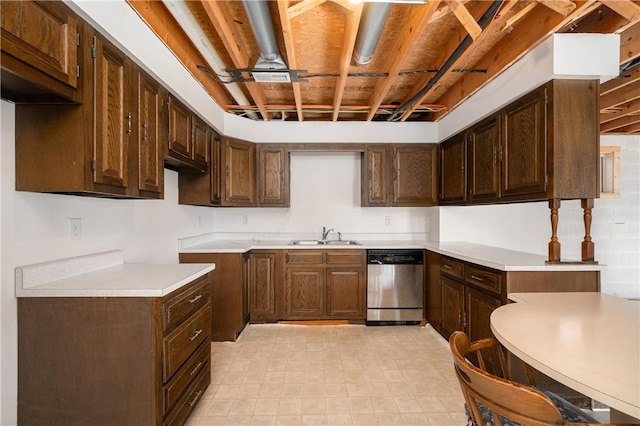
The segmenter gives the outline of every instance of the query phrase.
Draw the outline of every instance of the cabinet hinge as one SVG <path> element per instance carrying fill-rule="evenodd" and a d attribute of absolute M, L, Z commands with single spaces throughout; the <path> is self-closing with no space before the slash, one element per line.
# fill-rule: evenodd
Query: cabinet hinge
<path fill-rule="evenodd" d="M 548 186 L 549 176 L 547 175 L 545 175 L 545 189 L 546 191 Z"/>
<path fill-rule="evenodd" d="M 79 79 L 80 75 L 80 67 L 81 66 L 77 65 L 76 70 L 76 75 Z"/>
<path fill-rule="evenodd" d="M 91 56 L 94 60 L 96 57 L 96 39 L 94 36 L 93 41 L 91 48 Z"/>
<path fill-rule="evenodd" d="M 546 106 L 549 102 L 549 98 L 548 93 L 545 89 L 544 98 L 545 104 Z"/>
<path fill-rule="evenodd" d="M 90 163 L 91 171 L 94 172 L 95 172 L 97 167 L 97 163 L 95 159 L 92 159 Z"/>
<path fill-rule="evenodd" d="M 80 33 L 76 33 L 76 45 L 79 46 L 80 46 Z"/>

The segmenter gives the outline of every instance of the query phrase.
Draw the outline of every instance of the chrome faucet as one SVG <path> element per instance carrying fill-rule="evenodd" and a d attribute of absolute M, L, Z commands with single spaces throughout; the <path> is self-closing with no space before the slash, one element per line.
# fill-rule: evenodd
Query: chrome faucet
<path fill-rule="evenodd" d="M 328 229 L 327 231 L 326 227 L 323 226 L 322 235 L 322 241 L 325 241 L 327 239 L 328 235 L 331 231 L 334 231 L 334 229 Z"/>

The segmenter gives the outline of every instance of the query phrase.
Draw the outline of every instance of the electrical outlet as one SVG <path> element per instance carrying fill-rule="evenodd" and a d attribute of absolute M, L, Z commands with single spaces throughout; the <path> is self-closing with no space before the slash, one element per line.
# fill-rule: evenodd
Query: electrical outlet
<path fill-rule="evenodd" d="M 197 219 L 196 224 L 198 229 L 200 229 L 202 224 L 202 216 L 198 215 L 200 216 L 197 216 Z"/>
<path fill-rule="evenodd" d="M 242 221 L 243 225 L 247 225 L 249 220 L 248 215 L 243 215 L 242 217 Z"/>
<path fill-rule="evenodd" d="M 385 216 L 385 226 L 390 226 L 391 224 L 391 216 Z"/>
<path fill-rule="evenodd" d="M 81 218 L 70 218 L 70 236 L 71 240 L 81 240 L 82 238 L 82 229 Z"/>

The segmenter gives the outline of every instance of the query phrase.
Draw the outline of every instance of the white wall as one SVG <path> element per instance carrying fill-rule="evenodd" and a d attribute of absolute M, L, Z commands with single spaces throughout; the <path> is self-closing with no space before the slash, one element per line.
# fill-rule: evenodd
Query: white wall
<path fill-rule="evenodd" d="M 601 145 L 621 145 L 621 198 L 596 199 L 593 211 L 592 236 L 595 243 L 596 260 L 606 265 L 602 273 L 602 292 L 629 298 L 640 298 L 640 136 L 611 136 L 601 136 Z M 551 235 L 550 216 L 547 202 L 504 205 L 449 207 L 440 207 L 437 215 L 439 236 L 434 232 L 431 237 L 443 241 L 466 241 L 547 255 L 547 246 Z M 584 236 L 583 212 L 579 201 L 564 201 L 561 206 L 558 232 L 561 245 L 563 260 L 580 260 L 580 244 Z"/>
<path fill-rule="evenodd" d="M 308 234 L 308 238 L 319 238 L 323 226 L 342 233 L 344 239 L 389 238 L 401 239 L 420 238 L 428 238 L 429 228 L 429 208 L 361 208 L 360 188 L 361 184 L 360 173 L 361 161 L 359 153 L 291 153 L 291 208 L 231 209 L 217 209 L 215 219 L 216 231 L 220 233 L 248 233 L 254 235 L 262 234 L 264 238 L 275 238 L 282 239 L 303 237 Z M 390 225 L 386 225 L 386 217 L 390 217 Z M 247 217 L 247 224 L 243 222 L 243 217 Z M 331 240 L 338 235 L 332 235 Z"/>

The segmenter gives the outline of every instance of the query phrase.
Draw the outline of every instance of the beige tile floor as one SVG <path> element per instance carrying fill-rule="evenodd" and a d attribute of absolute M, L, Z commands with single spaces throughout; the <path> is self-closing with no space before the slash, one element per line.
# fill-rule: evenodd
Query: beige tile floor
<path fill-rule="evenodd" d="M 186 426 L 208 425 L 466 425 L 463 400 L 453 369 L 447 342 L 429 326 L 367 327 L 359 325 L 306 326 L 302 325 L 266 324 L 248 326 L 236 342 L 212 343 L 212 382 Z"/>

